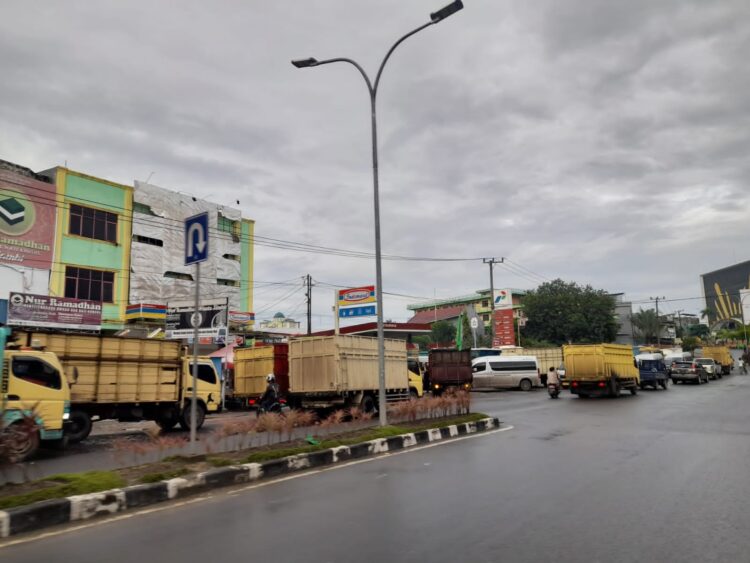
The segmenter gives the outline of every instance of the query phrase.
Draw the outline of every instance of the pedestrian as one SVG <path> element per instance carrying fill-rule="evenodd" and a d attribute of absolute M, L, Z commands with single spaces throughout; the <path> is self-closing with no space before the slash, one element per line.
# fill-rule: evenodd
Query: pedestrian
<path fill-rule="evenodd" d="M 743 374 L 747 374 L 746 364 L 742 357 L 740 357 L 738 361 L 738 365 L 739 371 Z"/>

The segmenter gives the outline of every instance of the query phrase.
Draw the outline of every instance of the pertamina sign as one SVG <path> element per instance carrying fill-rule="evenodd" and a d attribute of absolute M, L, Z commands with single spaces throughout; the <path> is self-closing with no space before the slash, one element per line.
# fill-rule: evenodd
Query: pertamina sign
<path fill-rule="evenodd" d="M 11 292 L 8 301 L 8 325 L 12 326 L 44 328 L 54 328 L 97 331 L 101 329 L 102 307 L 101 302 L 67 298 Z"/>
<path fill-rule="evenodd" d="M 56 189 L 54 185 L 6 170 L 0 170 L 0 263 L 39 269 L 50 269 L 53 251 L 56 220 Z"/>

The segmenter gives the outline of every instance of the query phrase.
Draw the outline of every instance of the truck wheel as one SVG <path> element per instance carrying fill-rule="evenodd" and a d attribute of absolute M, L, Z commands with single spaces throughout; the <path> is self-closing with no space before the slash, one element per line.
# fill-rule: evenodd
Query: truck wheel
<path fill-rule="evenodd" d="M 16 422 L 5 430 L 6 435 L 6 454 L 9 461 L 13 463 L 21 462 L 29 458 L 37 451 L 40 441 L 39 433 L 37 429 L 32 427 L 27 427 L 23 422 Z"/>
<path fill-rule="evenodd" d="M 610 396 L 615 398 L 619 396 L 620 392 L 619 383 L 615 378 L 612 378 L 610 382 Z"/>
<path fill-rule="evenodd" d="M 160 418 L 155 421 L 162 431 L 167 432 L 173 429 L 178 422 L 178 421 L 172 418 Z"/>
<path fill-rule="evenodd" d="M 669 389 L 668 388 L 668 380 L 665 380 L 661 382 L 661 387 L 665 390 Z"/>
<path fill-rule="evenodd" d="M 419 398 L 419 396 L 416 390 L 412 389 L 410 389 L 409 394 L 410 400 L 418 400 Z"/>
<path fill-rule="evenodd" d="M 364 395 L 360 403 L 360 408 L 363 412 L 368 413 L 373 413 L 376 409 L 374 398 L 370 395 Z"/>
<path fill-rule="evenodd" d="M 92 424 L 91 417 L 86 412 L 78 410 L 73 410 L 70 414 L 70 424 L 68 429 L 65 430 L 68 437 L 69 443 L 78 443 L 86 439 L 89 435 L 92 429 Z"/>
<path fill-rule="evenodd" d="M 183 409 L 179 422 L 180 426 L 185 430 L 190 430 L 191 414 L 191 404 L 189 401 Z M 196 430 L 199 430 L 204 424 L 206 413 L 205 407 L 201 404 L 197 402 L 196 409 Z"/>
<path fill-rule="evenodd" d="M 634 385 L 630 387 L 630 391 L 631 395 L 637 395 L 638 391 L 638 390 L 637 386 Z M 658 387 L 654 386 L 654 390 L 655 389 Z"/>
<path fill-rule="evenodd" d="M 533 387 L 532 382 L 528 379 L 522 379 L 519 385 L 520 390 L 526 392 L 531 391 L 532 387 Z"/>

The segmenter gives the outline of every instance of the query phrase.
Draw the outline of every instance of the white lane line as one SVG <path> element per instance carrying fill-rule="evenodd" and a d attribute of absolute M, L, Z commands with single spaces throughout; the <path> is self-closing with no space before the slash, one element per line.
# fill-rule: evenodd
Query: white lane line
<path fill-rule="evenodd" d="M 439 446 L 456 443 L 461 441 L 484 437 L 496 433 L 512 430 L 514 426 L 508 426 L 502 428 L 431 443 L 368 458 L 302 472 L 272 480 L 252 484 L 224 492 L 219 489 L 217 494 L 205 494 L 182 501 L 169 502 L 165 505 L 139 510 L 101 519 L 88 523 L 17 539 L 7 541 L 0 544 L 0 549 L 70 533 L 107 524 L 129 519 L 137 516 L 154 513 L 181 507 L 212 499 L 217 500 L 224 496 L 234 496 L 243 492 L 292 480 L 383 459 Z"/>

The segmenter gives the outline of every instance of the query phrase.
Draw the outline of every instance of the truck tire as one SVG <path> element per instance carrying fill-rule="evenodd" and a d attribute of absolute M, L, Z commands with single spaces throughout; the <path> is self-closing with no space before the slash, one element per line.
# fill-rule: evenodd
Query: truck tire
<path fill-rule="evenodd" d="M 173 418 L 159 418 L 155 421 L 159 427 L 163 432 L 167 432 L 172 430 L 177 425 L 178 421 Z"/>
<path fill-rule="evenodd" d="M 616 378 L 613 377 L 610 381 L 610 396 L 614 398 L 620 397 L 619 396 L 620 392 L 620 388 L 619 383 Z"/>
<path fill-rule="evenodd" d="M 25 424 L 22 422 L 16 422 L 8 427 L 4 432 L 7 433 L 6 440 L 6 453 L 8 460 L 12 463 L 16 463 L 24 461 L 31 457 L 37 451 L 40 442 L 39 431 L 35 428 L 24 428 Z"/>
<path fill-rule="evenodd" d="M 666 379 L 661 382 L 661 386 L 664 390 L 668 390 L 668 379 L 667 381 Z"/>
<path fill-rule="evenodd" d="M 630 387 L 630 391 L 631 395 L 637 395 L 638 391 L 638 389 L 636 385 L 634 385 Z M 657 389 L 657 386 L 654 386 L 654 389 Z"/>
<path fill-rule="evenodd" d="M 183 409 L 179 421 L 180 426 L 185 430 L 190 430 L 191 412 L 191 404 L 189 401 Z M 203 425 L 205 421 L 206 411 L 205 407 L 200 403 L 196 403 L 196 430 L 199 430 Z"/>
<path fill-rule="evenodd" d="M 410 389 L 409 394 L 410 400 L 418 400 L 419 398 L 419 396 L 416 390 L 414 389 Z"/>
<path fill-rule="evenodd" d="M 86 439 L 89 435 L 92 429 L 92 421 L 90 416 L 86 412 L 79 410 L 73 410 L 70 414 L 70 423 L 65 432 L 68 437 L 69 443 L 78 443 Z"/>

